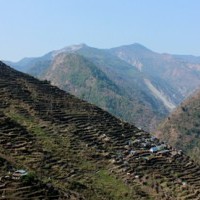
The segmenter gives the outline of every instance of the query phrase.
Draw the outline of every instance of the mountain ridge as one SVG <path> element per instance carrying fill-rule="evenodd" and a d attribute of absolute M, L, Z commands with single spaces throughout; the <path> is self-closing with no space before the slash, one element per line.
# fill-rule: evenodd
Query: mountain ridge
<path fill-rule="evenodd" d="M 41 79 L 48 79 L 50 82 L 52 77 L 56 77 L 57 81 L 59 78 L 54 70 L 54 75 L 47 76 L 54 60 L 61 53 L 68 54 L 73 53 L 84 57 L 95 65 L 96 68 L 104 73 L 111 81 L 124 91 L 123 99 L 128 99 L 134 101 L 137 108 L 138 102 L 136 98 L 144 105 L 144 107 L 138 116 L 138 121 L 126 114 L 121 115 L 122 111 L 118 103 L 113 101 L 112 110 L 102 105 L 101 103 L 88 98 L 86 100 L 99 106 L 107 110 L 116 116 L 121 117 L 131 123 L 135 121 L 137 126 L 142 126 L 145 130 L 149 130 L 153 131 L 159 122 L 165 117 L 200 85 L 200 64 L 196 63 L 189 63 L 183 60 L 183 58 L 177 58 L 176 56 L 168 54 L 161 54 L 154 52 L 140 44 L 136 43 L 131 45 L 126 45 L 110 49 L 99 49 L 85 45 L 85 44 L 74 45 L 50 52 L 41 57 L 34 59 L 30 59 L 30 62 L 23 64 L 22 62 L 21 70 L 26 68 L 25 72 Z M 81 93 L 78 98 L 90 97 L 90 91 L 88 87 L 83 95 L 83 88 L 80 89 L 74 85 L 70 88 L 64 86 L 65 83 L 59 82 L 58 86 L 76 95 Z M 151 117 L 142 115 L 146 109 L 154 113 Z M 67 77 L 66 71 L 59 75 Z M 129 110 L 124 107 L 123 110 L 129 114 Z M 20 62 L 11 66 L 18 66 L 19 69 Z M 80 77 L 80 74 L 76 73 L 75 77 Z M 142 118 L 146 123 L 140 122 Z M 106 97 L 106 93 L 100 96 Z M 65 79 L 60 77 L 60 80 Z M 124 104 L 125 100 L 122 101 Z"/>
<path fill-rule="evenodd" d="M 154 115 L 149 108 L 146 100 L 146 105 L 140 105 L 139 101 L 131 95 L 129 90 L 128 93 L 121 85 L 117 83 L 111 78 L 93 62 L 89 60 L 81 55 L 73 54 L 67 54 L 63 53 L 56 56 L 54 61 L 46 73 L 47 74 L 43 74 L 41 78 L 44 79 L 51 80 L 54 85 L 58 86 L 62 89 L 69 91 L 75 95 L 83 99 L 91 102 L 110 112 L 116 116 L 121 117 L 127 121 L 134 121 L 138 124 L 142 124 L 142 121 L 145 120 L 152 119 Z M 140 114 L 140 121 L 136 121 L 137 114 L 137 110 L 143 110 L 146 109 L 145 115 Z M 132 88 L 133 94 L 136 94 L 137 90 Z M 137 94 L 140 99 L 142 94 Z M 95 70 L 95 74 L 91 72 Z M 92 67 L 94 69 L 91 71 Z M 113 85 L 114 87 L 110 87 Z M 56 71 L 56 73 L 53 72 Z"/>

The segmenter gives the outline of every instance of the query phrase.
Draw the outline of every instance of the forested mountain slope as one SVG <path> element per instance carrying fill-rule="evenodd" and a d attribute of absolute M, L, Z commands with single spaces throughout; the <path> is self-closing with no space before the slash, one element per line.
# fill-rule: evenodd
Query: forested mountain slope
<path fill-rule="evenodd" d="M 164 140 L 168 141 L 171 144 L 176 147 L 180 149 L 182 149 L 196 161 L 200 163 L 199 152 L 200 154 L 200 91 L 197 91 L 180 105 L 159 127 L 157 132 L 157 136 Z"/>

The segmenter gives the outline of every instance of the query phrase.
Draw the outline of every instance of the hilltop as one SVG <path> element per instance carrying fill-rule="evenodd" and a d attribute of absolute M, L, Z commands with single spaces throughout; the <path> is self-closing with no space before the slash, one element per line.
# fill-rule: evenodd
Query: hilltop
<path fill-rule="evenodd" d="M 114 117 L 107 112 L 72 95 L 61 90 L 54 86 L 50 85 L 48 81 L 40 81 L 28 75 L 16 71 L 0 62 L 0 159 L 3 164 L 0 168 L 1 180 L 0 194 L 10 199 L 24 198 L 25 199 L 83 199 L 121 199 L 155 199 L 159 200 L 176 199 L 199 199 L 200 187 L 199 175 L 200 167 L 193 162 L 190 158 L 177 149 L 173 149 L 170 145 L 162 143 L 158 139 L 128 123 L 122 121 Z M 12 178 L 17 169 L 23 169 L 29 173 L 28 183 L 22 179 L 16 180 Z M 33 174 L 31 180 L 29 174 Z"/>
<path fill-rule="evenodd" d="M 200 128 L 200 91 L 196 91 L 195 94 L 192 95 L 187 99 L 160 125 L 157 132 L 157 136 L 162 139 L 167 141 L 174 146 L 178 148 L 183 150 L 189 155 L 196 161 L 200 163 L 199 155 L 200 149 L 200 140 L 199 136 Z"/>

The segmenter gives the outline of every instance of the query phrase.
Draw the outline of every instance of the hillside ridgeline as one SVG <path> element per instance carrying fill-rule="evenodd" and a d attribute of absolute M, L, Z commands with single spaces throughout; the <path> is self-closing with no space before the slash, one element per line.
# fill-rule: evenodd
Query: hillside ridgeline
<path fill-rule="evenodd" d="M 139 129 L 112 116 L 108 113 L 97 107 L 79 99 L 51 85 L 46 81 L 40 81 L 32 77 L 16 71 L 12 69 L 0 62 L 0 155 L 2 164 L 0 168 L 1 180 L 0 194 L 9 199 L 85 199 L 90 200 L 97 199 L 123 199 L 127 200 L 134 199 L 155 199 L 159 200 L 176 199 L 200 199 L 200 167 L 193 162 L 189 157 L 161 142 L 146 132 Z M 22 180 L 13 180 L 12 177 L 13 172 L 18 169 L 23 169 L 34 175 L 34 179 L 27 183 Z M 151 146 L 155 148 L 150 151 Z M 155 147 L 160 149 L 156 151 Z"/>

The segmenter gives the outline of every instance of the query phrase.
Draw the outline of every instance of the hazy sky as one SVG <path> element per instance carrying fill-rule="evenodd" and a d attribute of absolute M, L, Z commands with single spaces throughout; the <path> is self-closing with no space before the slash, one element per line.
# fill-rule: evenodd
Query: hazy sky
<path fill-rule="evenodd" d="M 61 48 L 73 44 L 86 43 L 87 45 L 99 48 L 110 48 L 126 44 L 139 43 L 157 52 L 163 53 L 164 52 L 180 54 L 189 54 L 200 55 L 200 0 L 0 0 L 0 59 L 16 61 L 24 57 L 40 56 L 52 50 Z"/>

